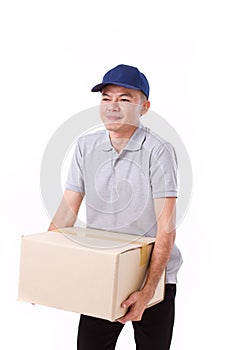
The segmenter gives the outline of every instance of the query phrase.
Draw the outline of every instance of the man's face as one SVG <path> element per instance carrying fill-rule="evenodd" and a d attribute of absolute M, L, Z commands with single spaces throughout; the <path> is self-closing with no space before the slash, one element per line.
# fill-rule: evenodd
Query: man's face
<path fill-rule="evenodd" d="M 119 86 L 113 85 L 108 85 L 102 89 L 102 95 L 100 107 L 100 114 L 101 118 L 104 123 L 106 128 L 110 131 L 118 133 L 122 132 L 126 132 L 131 130 L 136 127 L 139 123 L 139 118 L 148 110 L 149 106 L 149 102 L 143 95 L 140 91 Z"/>

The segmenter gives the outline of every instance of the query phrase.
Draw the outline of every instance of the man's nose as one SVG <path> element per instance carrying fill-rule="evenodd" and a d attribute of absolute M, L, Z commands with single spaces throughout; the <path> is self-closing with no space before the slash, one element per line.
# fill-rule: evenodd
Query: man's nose
<path fill-rule="evenodd" d="M 108 110 L 111 111 L 119 111 L 120 107 L 118 102 L 112 102 L 108 104 Z"/>

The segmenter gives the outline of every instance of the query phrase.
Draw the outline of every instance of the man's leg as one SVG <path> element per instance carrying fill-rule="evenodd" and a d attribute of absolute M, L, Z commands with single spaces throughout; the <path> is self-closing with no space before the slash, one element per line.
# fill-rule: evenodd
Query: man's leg
<path fill-rule="evenodd" d="M 78 334 L 77 345 L 77 350 L 111 350 L 115 349 L 116 342 L 119 335 L 124 325 L 118 322 L 111 322 L 107 320 L 97 318 L 84 315 L 81 315 L 80 318 Z"/>
<path fill-rule="evenodd" d="M 172 337 L 173 328 L 174 322 L 175 304 L 176 286 L 175 284 L 167 284 L 165 290 L 165 296 L 164 300 L 160 303 L 151 307 L 146 309 L 143 314 L 141 321 L 134 321 L 133 323 L 136 346 L 136 350 L 169 350 Z"/>

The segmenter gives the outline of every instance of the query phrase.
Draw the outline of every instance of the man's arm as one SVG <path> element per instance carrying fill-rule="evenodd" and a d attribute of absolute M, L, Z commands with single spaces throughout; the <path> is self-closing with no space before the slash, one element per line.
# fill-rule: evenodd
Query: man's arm
<path fill-rule="evenodd" d="M 72 227 L 74 224 L 76 220 L 78 213 L 84 194 L 85 193 L 76 192 L 68 190 L 65 190 L 63 197 L 55 215 L 48 229 L 49 231 L 54 230 L 61 228 L 68 227 Z"/>
<path fill-rule="evenodd" d="M 122 307 L 130 308 L 128 313 L 117 321 L 124 323 L 130 320 L 133 321 L 137 321 L 141 320 L 142 315 L 148 303 L 153 296 L 158 283 L 167 264 L 171 254 L 175 239 L 176 232 L 175 227 L 175 217 L 176 197 L 171 197 L 169 198 L 164 198 L 154 199 L 154 205 L 157 221 L 157 234 L 152 254 L 145 285 L 142 289 L 131 294 L 127 300 L 122 303 Z"/>

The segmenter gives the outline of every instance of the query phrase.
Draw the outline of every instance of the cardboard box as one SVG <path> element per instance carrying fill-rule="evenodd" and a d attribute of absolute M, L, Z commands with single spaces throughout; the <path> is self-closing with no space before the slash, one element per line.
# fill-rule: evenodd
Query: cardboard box
<path fill-rule="evenodd" d="M 81 228 L 64 228 L 59 232 L 48 231 L 48 232 L 23 236 L 22 240 L 20 270 L 18 300 L 71 311 L 114 321 L 125 314 L 126 310 L 119 305 L 133 292 L 140 289 L 144 281 L 150 257 L 154 242 L 154 238 L 134 236 L 104 231 Z M 164 294 L 165 273 L 164 273 L 153 297 L 147 306 L 151 306 L 163 300 Z"/>

